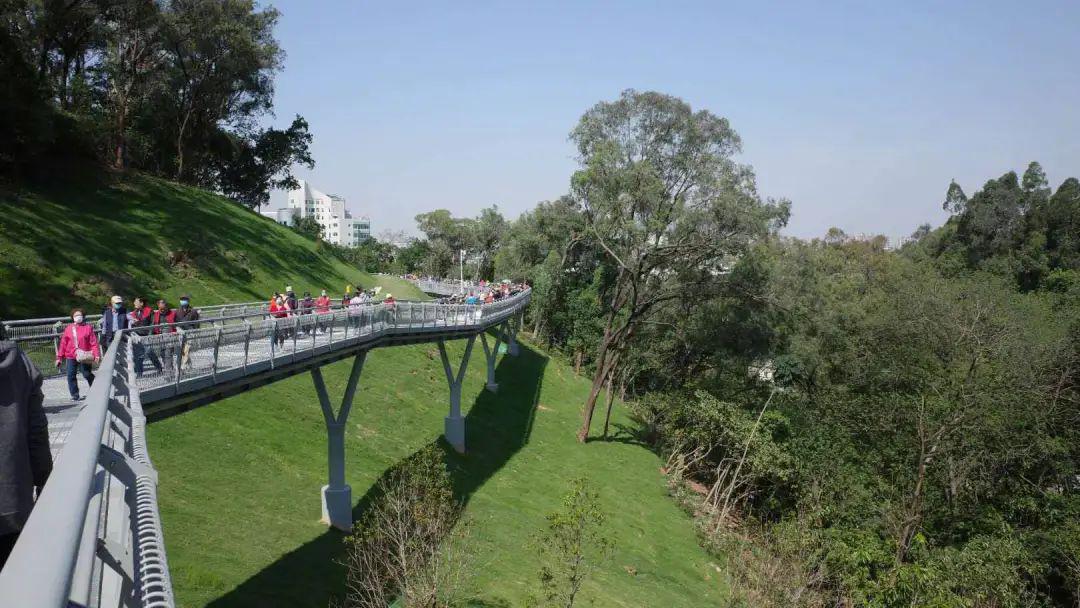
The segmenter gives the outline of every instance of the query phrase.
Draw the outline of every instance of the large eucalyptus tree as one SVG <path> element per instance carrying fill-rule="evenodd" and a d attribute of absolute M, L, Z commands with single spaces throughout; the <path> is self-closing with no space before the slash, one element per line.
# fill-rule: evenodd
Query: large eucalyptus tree
<path fill-rule="evenodd" d="M 678 298 L 707 298 L 718 286 L 731 259 L 745 251 L 750 244 L 785 224 L 789 214 L 788 201 L 763 201 L 757 192 L 753 170 L 734 161 L 742 142 L 727 120 L 704 110 L 693 111 L 687 103 L 675 97 L 654 92 L 626 91 L 616 101 L 599 103 L 584 114 L 569 138 L 578 146 L 580 169 L 572 176 L 571 191 L 583 210 L 587 236 L 602 254 L 612 277 L 601 293 L 604 321 L 603 335 L 597 351 L 592 388 L 585 403 L 579 441 L 587 438 L 597 397 L 636 330 L 668 302 Z"/>

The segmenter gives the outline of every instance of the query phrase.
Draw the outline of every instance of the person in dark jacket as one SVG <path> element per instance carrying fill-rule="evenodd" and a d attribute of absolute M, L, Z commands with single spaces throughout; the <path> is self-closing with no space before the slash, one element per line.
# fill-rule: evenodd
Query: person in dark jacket
<path fill-rule="evenodd" d="M 42 376 L 27 356 L 18 349 L 14 342 L 3 341 L 0 334 L 0 569 L 2 569 L 33 507 L 35 487 L 39 496 L 52 468 L 47 419 L 43 407 Z"/>
<path fill-rule="evenodd" d="M 116 333 L 121 330 L 128 328 L 128 317 L 126 308 L 124 307 L 123 300 L 120 295 L 114 295 L 111 299 L 111 306 L 106 308 L 102 311 L 101 328 L 102 332 L 101 347 L 103 351 L 107 349 Z"/>
<path fill-rule="evenodd" d="M 141 298 L 134 298 L 134 309 L 130 316 L 129 324 L 140 338 L 149 336 L 151 332 L 150 326 L 153 322 L 154 312 L 148 304 Z M 148 349 L 139 338 L 133 344 L 133 365 L 137 377 L 142 377 L 145 360 L 147 356 L 160 374 L 163 370 L 161 362 L 152 348 Z"/>
<path fill-rule="evenodd" d="M 183 331 L 198 329 L 199 311 L 191 306 L 189 294 L 180 296 L 180 306 L 175 312 L 175 321 L 178 327 Z M 181 366 L 186 367 L 190 366 L 189 352 L 190 350 L 190 343 L 184 342 L 181 356 Z"/>

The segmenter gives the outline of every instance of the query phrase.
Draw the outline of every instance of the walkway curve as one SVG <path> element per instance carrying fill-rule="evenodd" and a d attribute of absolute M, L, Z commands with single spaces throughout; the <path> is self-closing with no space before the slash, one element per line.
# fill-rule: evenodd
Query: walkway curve
<path fill-rule="evenodd" d="M 421 342 L 438 342 L 451 389 L 451 415 L 447 419 L 447 431 L 465 432 L 460 414 L 460 379 L 476 336 L 483 338 L 489 368 L 489 389 L 499 340 L 505 339 L 514 354 L 517 322 L 531 299 L 531 290 L 526 290 L 488 305 L 399 302 L 392 308 L 379 303 L 322 314 L 311 314 L 275 319 L 262 313 L 208 319 L 175 332 L 140 337 L 127 330 L 105 353 L 95 381 L 55 461 L 53 471 L 0 577 L 0 605 L 58 607 L 69 605 L 171 607 L 174 603 L 156 496 L 157 476 L 149 456 L 145 435 L 146 421 L 173 414 L 309 370 L 320 390 L 321 365 L 355 355 L 354 374 L 358 376 L 365 352 L 373 348 Z M 443 345 L 445 340 L 467 338 L 466 356 L 455 382 Z M 162 370 L 158 372 L 149 360 L 144 365 L 152 371 L 140 377 L 135 371 L 135 356 L 146 351 L 160 355 Z M 496 348 L 488 349 L 484 332 L 497 328 Z M 426 291 L 441 287 L 430 283 L 420 287 Z M 324 386 L 319 392 L 320 402 L 325 402 Z M 465 446 L 447 437 L 460 450 Z"/>

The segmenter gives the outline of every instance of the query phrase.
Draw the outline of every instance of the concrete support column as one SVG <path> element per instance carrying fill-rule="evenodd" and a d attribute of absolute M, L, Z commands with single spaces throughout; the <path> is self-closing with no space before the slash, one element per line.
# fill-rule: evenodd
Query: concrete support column
<path fill-rule="evenodd" d="M 487 376 L 486 389 L 493 393 L 497 393 L 498 389 L 498 385 L 495 380 L 495 370 L 499 348 L 502 343 L 502 333 L 496 330 L 496 335 L 493 346 L 489 347 L 486 331 L 480 334 L 481 340 L 485 355 L 487 371 Z"/>
<path fill-rule="evenodd" d="M 339 411 L 335 415 L 327 392 L 320 368 L 312 368 L 311 373 L 327 427 L 328 465 L 328 484 L 322 487 L 322 521 L 336 528 L 347 531 L 352 530 L 352 499 L 351 488 L 345 481 L 345 434 L 347 418 L 350 412 L 358 381 L 366 356 L 366 351 L 362 351 L 356 355 Z"/>
<path fill-rule="evenodd" d="M 456 373 L 452 370 L 443 339 L 438 341 L 438 345 L 441 358 L 450 389 L 450 412 L 444 422 L 444 436 L 457 452 L 465 453 L 465 421 L 461 413 L 461 395 L 462 383 L 475 339 L 475 335 L 468 338 L 462 361 Z"/>
<path fill-rule="evenodd" d="M 516 338 L 518 330 L 518 326 L 520 318 L 518 315 L 514 315 L 509 320 L 507 324 L 508 328 L 507 334 L 508 354 L 515 357 L 519 356 L 520 352 L 518 343 Z"/>

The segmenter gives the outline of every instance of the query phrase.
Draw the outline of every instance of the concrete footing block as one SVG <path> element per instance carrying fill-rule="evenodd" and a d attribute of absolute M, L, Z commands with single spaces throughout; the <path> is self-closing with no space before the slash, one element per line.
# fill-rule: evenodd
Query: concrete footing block
<path fill-rule="evenodd" d="M 331 489 L 329 485 L 322 486 L 322 522 L 344 531 L 351 531 L 353 523 L 352 516 L 352 497 L 351 486 L 347 485 L 339 489 Z"/>
<path fill-rule="evenodd" d="M 465 418 L 460 416 L 448 416 L 443 420 L 445 421 L 444 434 L 446 439 L 454 449 L 460 453 L 465 453 Z"/>
<path fill-rule="evenodd" d="M 492 382 L 488 382 L 485 386 L 486 390 L 493 393 L 497 393 L 499 387 L 498 383 Z"/>

